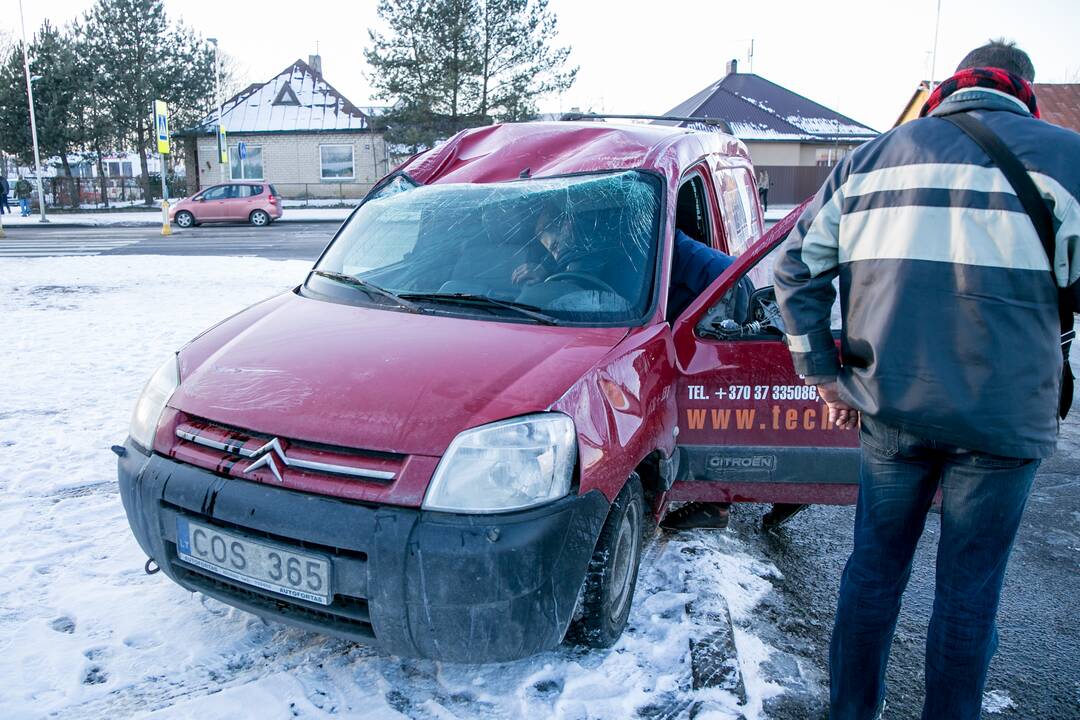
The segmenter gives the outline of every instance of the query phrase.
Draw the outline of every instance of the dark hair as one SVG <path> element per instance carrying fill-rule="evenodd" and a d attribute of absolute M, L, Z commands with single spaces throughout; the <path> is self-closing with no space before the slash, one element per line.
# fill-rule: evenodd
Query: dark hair
<path fill-rule="evenodd" d="M 957 71 L 975 67 L 991 67 L 1003 69 L 1021 77 L 1029 82 L 1033 82 L 1035 73 L 1032 62 L 1025 52 L 1016 47 L 1015 43 L 1001 38 L 996 40 L 990 40 L 987 44 L 970 51 L 958 65 Z"/>

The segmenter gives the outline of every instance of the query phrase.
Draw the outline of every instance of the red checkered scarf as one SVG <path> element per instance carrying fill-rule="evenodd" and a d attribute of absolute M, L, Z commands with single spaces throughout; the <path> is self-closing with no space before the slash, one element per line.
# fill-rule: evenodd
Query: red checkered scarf
<path fill-rule="evenodd" d="M 1026 105 L 1034 117 L 1041 118 L 1031 83 L 1017 75 L 1003 69 L 991 67 L 978 67 L 961 70 L 937 86 L 930 95 L 920 112 L 920 117 L 925 117 L 930 113 L 948 96 L 960 90 L 975 87 L 989 88 L 1006 93 L 1018 99 Z"/>

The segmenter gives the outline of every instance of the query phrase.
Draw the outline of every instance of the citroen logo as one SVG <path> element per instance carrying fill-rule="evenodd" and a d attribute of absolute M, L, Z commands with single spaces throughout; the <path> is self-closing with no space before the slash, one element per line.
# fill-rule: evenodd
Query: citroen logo
<path fill-rule="evenodd" d="M 283 465 L 288 465 L 289 461 L 277 437 L 271 440 L 253 452 L 252 456 L 254 460 L 243 472 L 249 474 L 262 467 L 267 467 L 278 481 L 283 483 L 283 477 L 274 456 L 277 455 Z"/>

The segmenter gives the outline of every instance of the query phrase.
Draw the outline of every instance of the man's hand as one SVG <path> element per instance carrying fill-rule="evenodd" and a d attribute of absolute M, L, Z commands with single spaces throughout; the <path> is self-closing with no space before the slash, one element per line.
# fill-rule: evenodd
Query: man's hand
<path fill-rule="evenodd" d="M 820 384 L 816 386 L 819 395 L 829 408 L 829 422 L 841 429 L 851 429 L 858 426 L 860 412 L 840 399 L 837 384 L 834 380 L 828 383 Z"/>
<path fill-rule="evenodd" d="M 529 285 L 537 283 L 544 279 L 542 264 L 521 263 L 514 271 L 511 279 L 513 284 L 524 284 Z"/>

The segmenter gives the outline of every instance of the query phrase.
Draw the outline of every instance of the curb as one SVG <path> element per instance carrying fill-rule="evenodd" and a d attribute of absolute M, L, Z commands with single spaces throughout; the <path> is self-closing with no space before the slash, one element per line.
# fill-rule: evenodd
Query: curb
<path fill-rule="evenodd" d="M 52 220 L 46 223 L 37 222 L 26 224 L 6 224 L 2 227 L 5 233 L 23 229 L 47 230 L 52 229 L 91 228 L 133 228 L 161 228 L 161 223 L 160 219 L 154 222 L 140 221 L 123 221 L 99 223 L 73 222 L 56 221 Z M 347 218 L 343 217 L 339 219 L 325 218 L 302 219 L 302 218 L 288 219 L 282 218 L 273 223 L 302 224 L 342 224 Z M 219 223 L 223 225 L 246 225 L 243 223 Z M 178 232 L 175 225 L 173 232 Z"/>

